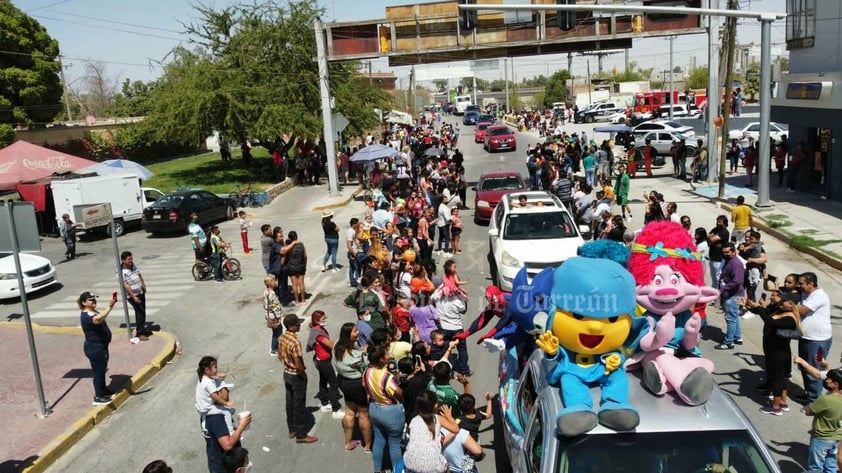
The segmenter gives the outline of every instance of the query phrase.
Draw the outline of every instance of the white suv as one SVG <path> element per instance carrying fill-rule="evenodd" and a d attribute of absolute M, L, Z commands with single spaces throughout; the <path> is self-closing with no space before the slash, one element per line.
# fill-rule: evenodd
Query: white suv
<path fill-rule="evenodd" d="M 557 267 L 568 258 L 577 254 L 577 249 L 584 241 L 571 215 L 558 198 L 548 192 L 538 191 L 509 193 L 505 195 L 495 209 L 489 224 L 489 260 L 493 282 L 504 291 L 512 291 L 512 282 L 521 267 L 526 267 L 530 283 L 532 277 L 546 267 Z M 527 197 L 527 207 L 519 207 L 519 199 L 522 195 Z"/>

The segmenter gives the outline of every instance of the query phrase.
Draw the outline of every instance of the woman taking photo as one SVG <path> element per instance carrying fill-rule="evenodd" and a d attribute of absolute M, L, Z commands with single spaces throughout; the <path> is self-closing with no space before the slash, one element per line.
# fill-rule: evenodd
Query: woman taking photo
<path fill-rule="evenodd" d="M 346 413 L 340 409 L 338 382 L 331 360 L 331 350 L 334 344 L 326 328 L 327 320 L 326 314 L 320 310 L 316 310 L 311 314 L 310 331 L 306 347 L 308 351 L 314 351 L 314 364 L 319 374 L 319 390 L 315 397 L 321 401 L 321 412 L 333 412 L 333 419 L 343 419 Z"/>
<path fill-rule="evenodd" d="M 327 271 L 327 263 L 329 259 L 331 262 L 331 272 L 338 272 L 339 270 L 337 266 L 337 257 L 339 241 L 339 226 L 332 220 L 333 216 L 333 211 L 328 209 L 323 212 L 321 222 L 327 249 L 323 259 L 322 272 Z"/>
<path fill-rule="evenodd" d="M 376 346 L 369 354 L 369 366 L 363 375 L 363 384 L 370 399 L 369 408 L 374 436 L 372 449 L 374 472 L 380 472 L 384 470 L 384 452 L 388 448 L 390 461 L 393 467 L 402 461 L 401 450 L 401 440 L 405 418 L 402 402 L 402 392 L 398 384 L 398 379 L 388 372 L 387 367 L 391 357 L 386 346 Z"/>
<path fill-rule="evenodd" d="M 307 257 L 306 250 L 303 243 L 298 240 L 297 232 L 291 231 L 288 233 L 289 243 L 282 248 L 280 252 L 285 258 L 284 268 L 291 281 L 293 298 L 297 306 L 305 303 L 306 295 L 304 280 L 307 264 Z"/>
<path fill-rule="evenodd" d="M 365 451 L 370 453 L 372 446 L 372 432 L 369 414 L 369 404 L 368 397 L 362 382 L 362 375 L 364 368 L 363 347 L 358 347 L 359 333 L 354 323 L 349 322 L 342 325 L 339 337 L 333 348 L 333 362 L 337 375 L 339 387 L 343 394 L 345 401 L 345 411 L 342 423 L 345 437 L 345 451 L 352 451 L 361 443 L 353 438 L 355 418 L 358 418 L 359 426 L 365 445 Z"/>
<path fill-rule="evenodd" d="M 96 309 L 97 301 L 96 296 L 86 290 L 79 297 L 77 301 L 80 311 L 81 326 L 85 337 L 84 346 L 84 352 L 91 364 L 94 395 L 93 405 L 105 405 L 109 404 L 114 393 L 108 389 L 105 381 L 109 355 L 109 345 L 112 338 L 112 334 L 106 320 L 117 301 L 116 296 L 109 301 L 108 307 L 101 312 Z"/>
<path fill-rule="evenodd" d="M 282 317 L 282 308 L 276 292 L 278 284 L 276 277 L 271 274 L 264 276 L 265 290 L 263 296 L 264 315 L 268 328 L 271 330 L 270 355 L 277 356 L 278 348 L 278 338 L 283 334 Z"/>

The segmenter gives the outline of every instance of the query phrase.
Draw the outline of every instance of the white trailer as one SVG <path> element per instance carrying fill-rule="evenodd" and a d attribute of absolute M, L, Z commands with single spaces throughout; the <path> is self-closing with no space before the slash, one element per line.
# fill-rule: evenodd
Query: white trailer
<path fill-rule="evenodd" d="M 97 176 L 63 180 L 55 180 L 51 182 L 51 186 L 57 221 L 60 226 L 63 214 L 71 215 L 74 222 L 78 223 L 87 231 L 103 230 L 110 235 L 112 230 L 108 224 L 93 228 L 84 228 L 84 214 L 84 210 L 94 205 L 107 203 L 111 205 L 112 213 L 114 220 L 114 233 L 118 236 L 123 234 L 127 225 L 134 223 L 140 223 L 143 209 L 151 204 L 164 194 L 157 189 L 141 187 L 138 178 L 133 175 L 111 175 L 109 176 Z"/>

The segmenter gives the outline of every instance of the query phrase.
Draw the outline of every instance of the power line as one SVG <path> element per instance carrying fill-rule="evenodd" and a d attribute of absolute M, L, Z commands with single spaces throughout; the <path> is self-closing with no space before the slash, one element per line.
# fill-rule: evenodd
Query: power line
<path fill-rule="evenodd" d="M 34 8 L 26 11 L 28 13 L 30 12 L 53 7 L 67 3 L 68 3 L 72 0 L 61 0 L 56 2 L 39 7 Z"/>
<path fill-rule="evenodd" d="M 51 13 L 90 20 L 133 27 L 153 30 L 171 33 L 184 34 L 184 32 L 182 31 L 156 27 L 152 26 L 142 25 L 95 17 L 52 10 Z"/>
<path fill-rule="evenodd" d="M 94 28 L 101 30 L 106 30 L 119 32 L 141 36 L 155 38 L 177 41 L 183 41 L 183 38 L 176 38 L 153 34 L 149 33 L 145 33 L 128 30 L 117 28 L 110 28 L 92 24 L 47 16 L 43 15 L 32 15 L 33 17 L 68 23 L 77 24 Z"/>

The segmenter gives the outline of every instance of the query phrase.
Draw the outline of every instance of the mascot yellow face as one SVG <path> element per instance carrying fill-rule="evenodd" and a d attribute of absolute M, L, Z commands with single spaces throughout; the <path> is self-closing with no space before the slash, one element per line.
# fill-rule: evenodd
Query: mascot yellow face
<path fill-rule="evenodd" d="M 606 318 L 593 318 L 557 309 L 554 314 L 552 326 L 552 331 L 559 341 L 559 345 L 572 352 L 589 355 L 597 355 L 620 350 L 630 333 L 632 325 L 632 318 L 627 314 Z"/>

